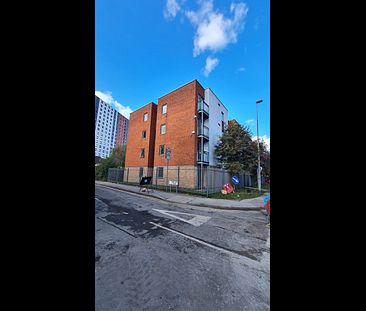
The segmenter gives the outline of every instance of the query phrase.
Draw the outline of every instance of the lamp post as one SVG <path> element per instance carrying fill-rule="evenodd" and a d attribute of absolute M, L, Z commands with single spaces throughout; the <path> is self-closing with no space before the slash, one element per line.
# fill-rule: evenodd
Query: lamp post
<path fill-rule="evenodd" d="M 258 119 L 258 104 L 262 103 L 263 101 L 264 100 L 260 100 L 256 101 L 256 110 L 257 128 L 257 139 L 258 155 L 258 159 L 257 176 L 258 190 L 260 193 L 261 189 L 261 174 L 260 157 L 260 151 L 259 136 Z"/>

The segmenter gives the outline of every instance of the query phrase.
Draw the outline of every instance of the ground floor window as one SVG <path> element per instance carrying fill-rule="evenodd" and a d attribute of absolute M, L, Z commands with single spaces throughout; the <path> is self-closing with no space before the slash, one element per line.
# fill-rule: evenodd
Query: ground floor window
<path fill-rule="evenodd" d="M 158 167 L 157 170 L 157 177 L 159 178 L 163 178 L 164 177 L 163 170 L 165 168 L 161 167 Z"/>
<path fill-rule="evenodd" d="M 143 169 L 144 171 L 143 167 L 140 167 L 139 172 L 139 177 L 141 178 L 143 175 Z"/>

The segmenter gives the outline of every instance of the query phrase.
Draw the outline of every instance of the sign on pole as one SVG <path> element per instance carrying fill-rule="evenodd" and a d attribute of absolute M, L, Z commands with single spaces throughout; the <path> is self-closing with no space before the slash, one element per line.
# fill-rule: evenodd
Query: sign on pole
<path fill-rule="evenodd" d="M 237 176 L 233 176 L 232 179 L 233 183 L 236 185 L 238 185 L 239 184 L 239 180 Z"/>
<path fill-rule="evenodd" d="M 171 159 L 171 149 L 170 148 L 166 148 L 166 159 L 169 160 Z"/>

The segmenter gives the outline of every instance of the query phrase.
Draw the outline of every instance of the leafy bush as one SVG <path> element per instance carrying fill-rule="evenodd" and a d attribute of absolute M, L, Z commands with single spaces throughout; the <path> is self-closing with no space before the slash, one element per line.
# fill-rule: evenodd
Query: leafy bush
<path fill-rule="evenodd" d="M 125 159 L 126 146 L 124 145 L 117 145 L 112 151 L 112 153 L 110 157 L 101 160 L 100 164 L 96 167 L 95 172 L 95 179 L 105 181 L 107 181 L 108 173 L 109 168 L 113 168 L 124 167 Z"/>

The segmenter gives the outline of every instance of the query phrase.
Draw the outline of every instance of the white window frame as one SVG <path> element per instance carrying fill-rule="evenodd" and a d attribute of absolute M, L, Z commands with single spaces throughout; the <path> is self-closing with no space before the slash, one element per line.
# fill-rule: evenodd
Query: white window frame
<path fill-rule="evenodd" d="M 166 134 L 166 124 L 161 124 L 160 129 L 160 134 L 162 135 Z M 165 130 L 163 134 L 162 132 L 163 127 L 164 125 Z"/>
<path fill-rule="evenodd" d="M 164 116 L 167 112 L 167 104 L 164 104 L 162 107 L 162 113 Z M 165 107 L 165 111 L 164 113 L 164 109 Z"/>

